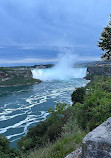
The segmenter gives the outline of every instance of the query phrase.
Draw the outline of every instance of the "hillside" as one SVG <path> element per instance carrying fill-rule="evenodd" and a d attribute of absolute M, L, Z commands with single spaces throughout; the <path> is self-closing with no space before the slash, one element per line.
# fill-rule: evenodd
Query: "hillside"
<path fill-rule="evenodd" d="M 28 85 L 36 83 L 40 83 L 41 81 L 37 79 L 33 79 L 32 76 L 31 70 L 22 70 L 18 69 L 8 68 L 1 67 L 0 70 L 0 87 L 14 86 L 23 85 Z"/>

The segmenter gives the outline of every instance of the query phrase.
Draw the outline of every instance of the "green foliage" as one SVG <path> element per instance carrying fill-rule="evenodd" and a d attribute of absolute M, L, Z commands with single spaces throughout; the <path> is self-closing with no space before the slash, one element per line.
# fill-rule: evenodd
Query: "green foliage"
<path fill-rule="evenodd" d="M 109 77 L 96 77 L 94 81 L 91 81 L 91 82 L 88 86 L 89 89 L 87 94 L 85 96 L 84 102 L 82 103 L 77 103 L 75 106 L 75 111 L 74 109 L 75 117 L 77 119 L 78 123 L 79 126 L 85 129 L 86 128 L 90 129 L 91 130 L 95 128 L 95 127 L 99 125 L 103 122 L 109 117 L 111 117 L 111 78 Z"/>
<path fill-rule="evenodd" d="M 46 142 L 50 141 L 54 141 L 59 137 L 61 132 L 62 132 L 62 127 L 67 121 L 69 119 L 72 112 L 72 107 L 71 107 L 64 103 L 58 103 L 55 110 L 51 109 L 49 110 L 50 114 L 50 116 L 45 120 L 47 121 L 41 122 L 37 125 L 29 129 L 29 130 L 26 136 L 22 137 L 18 143 L 18 148 L 23 152 L 25 152 L 35 148 L 37 148 L 44 145 Z"/>
<path fill-rule="evenodd" d="M 101 34 L 100 42 L 99 40 L 98 43 L 98 47 L 100 47 L 102 51 L 105 51 L 105 53 L 103 53 L 101 58 L 104 60 L 108 60 L 107 61 L 111 60 L 111 14 L 110 16 L 110 20 L 109 25 L 106 26 Z"/>
<path fill-rule="evenodd" d="M 65 125 L 61 128 L 63 129 L 61 135 L 60 133 L 60 137 L 54 142 L 48 142 L 44 147 L 40 148 L 37 149 L 31 152 L 30 153 L 30 154 L 22 156 L 25 158 L 25 157 L 30 158 L 63 158 L 67 155 L 73 151 L 78 147 L 80 147 L 82 140 L 86 134 L 86 132 L 80 129 L 76 123 L 76 122 L 72 120 L 74 119 L 69 119 L 66 124 L 63 124 Z"/>
<path fill-rule="evenodd" d="M 15 77 L 8 79 L 10 80 L 2 81 L 0 78 L 0 86 L 7 86 L 20 85 L 24 85 L 33 84 L 37 82 L 40 82 L 40 80 L 31 78 L 29 79 L 27 79 L 22 76 L 13 76 Z"/>
<path fill-rule="evenodd" d="M 85 94 L 85 88 L 83 87 L 81 88 L 79 88 L 74 91 L 71 96 L 72 101 L 73 103 L 78 102 L 83 103 Z"/>
<path fill-rule="evenodd" d="M 0 134 L 0 158 L 17 158 L 21 155 L 16 151 L 17 150 L 12 148 L 11 149 L 10 144 L 7 138 L 6 137 L 2 137 Z"/>

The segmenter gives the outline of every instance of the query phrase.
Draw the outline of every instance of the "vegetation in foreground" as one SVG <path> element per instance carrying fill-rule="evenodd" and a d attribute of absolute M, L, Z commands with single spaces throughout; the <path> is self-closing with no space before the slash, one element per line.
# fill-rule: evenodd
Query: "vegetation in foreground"
<path fill-rule="evenodd" d="M 24 155 L 23 154 L 23 158 L 27 157 L 28 158 L 63 158 L 68 154 L 75 150 L 76 148 L 80 147 L 82 140 L 85 136 L 88 133 L 83 130 L 81 130 L 78 126 L 76 122 L 74 122 L 71 118 L 62 128 L 62 132 L 59 137 L 59 138 L 55 139 L 57 140 L 53 142 L 47 142 L 44 146 L 37 149 L 34 149 L 33 152 L 30 152 Z"/>
<path fill-rule="evenodd" d="M 57 157 L 63 158 L 68 154 L 73 151 L 78 147 L 80 147 L 83 138 L 86 134 L 87 132 L 92 130 L 103 122 L 109 117 L 111 116 L 111 77 L 101 76 L 95 76 L 91 82 L 85 87 L 84 88 L 80 88 L 73 92 L 71 97 L 72 97 L 73 104 L 74 105 L 70 106 L 66 104 L 59 103 L 56 108 L 56 110 L 54 110 L 50 109 L 50 115 L 45 122 L 41 123 L 38 125 L 30 129 L 26 136 L 21 139 L 18 143 L 18 148 L 22 151 L 23 155 L 26 154 L 22 157 L 34 158 L 38 157 L 39 158 L 59 158 Z M 43 124 L 45 128 L 41 128 L 43 127 Z M 31 145 L 34 143 L 36 145 Z"/>
<path fill-rule="evenodd" d="M 84 88 L 80 88 L 73 92 L 71 96 L 73 102 L 72 106 L 64 103 L 58 103 L 55 110 L 51 109 L 49 109 L 50 115 L 46 120 L 31 128 L 30 129 L 26 136 L 22 137 L 19 141 L 18 144 L 18 148 L 21 153 L 21 157 L 26 158 L 24 157 L 31 158 L 63 158 L 68 154 L 76 149 L 76 148 L 81 146 L 81 144 L 82 140 L 87 133 L 91 130 L 92 130 L 103 122 L 109 117 L 111 117 L 111 77 L 101 76 L 95 76 L 91 82 L 85 87 Z M 10 155 L 9 158 L 11 157 Z"/>
<path fill-rule="evenodd" d="M 79 102 L 75 104 L 74 114 L 79 126 L 83 128 L 83 129 L 87 129 L 92 130 L 99 125 L 104 122 L 107 118 L 111 117 L 111 77 L 101 76 L 95 76 L 91 82 L 86 86 L 86 93 L 84 97 L 84 102 L 82 103 Z"/>
<path fill-rule="evenodd" d="M 70 119 L 70 116 L 72 116 L 73 108 L 73 107 L 67 105 L 68 104 L 62 103 L 58 103 L 55 110 L 51 109 L 51 108 L 49 109 L 50 115 L 46 120 L 47 121 L 42 122 L 36 126 L 30 128 L 26 136 L 22 137 L 19 141 L 18 143 L 18 147 L 20 150 L 21 151 L 25 153 L 29 151 L 34 149 L 35 148 L 43 147 L 47 142 L 54 142 L 61 134 L 63 129 L 62 128 L 66 122 Z M 68 108 L 66 107 L 68 106 Z"/>
<path fill-rule="evenodd" d="M 10 147 L 10 142 L 7 140 L 8 139 L 0 135 L 0 158 L 19 158 L 20 155 L 18 151 L 17 150 Z"/>

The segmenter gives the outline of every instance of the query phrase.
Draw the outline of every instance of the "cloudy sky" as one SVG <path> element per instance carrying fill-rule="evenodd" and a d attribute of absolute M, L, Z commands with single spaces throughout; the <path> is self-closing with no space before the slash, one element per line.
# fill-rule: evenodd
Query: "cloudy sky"
<path fill-rule="evenodd" d="M 90 60 L 99 60 L 101 52 L 97 46 L 97 42 L 103 29 L 108 23 L 109 19 L 109 15 L 111 14 L 111 0 L 0 0 L 0 65 L 9 65 L 41 63 L 53 62 L 57 62 L 57 57 L 59 53 L 64 53 L 70 50 L 72 53 L 77 55 L 79 60 L 85 61 Z"/>

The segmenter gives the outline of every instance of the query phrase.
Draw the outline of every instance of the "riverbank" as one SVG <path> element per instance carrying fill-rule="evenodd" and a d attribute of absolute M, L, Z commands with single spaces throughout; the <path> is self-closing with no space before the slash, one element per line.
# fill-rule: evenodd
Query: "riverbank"
<path fill-rule="evenodd" d="M 31 79 L 33 80 L 29 80 L 25 83 L 20 83 L 20 84 L 16 82 L 16 84 L 11 83 L 13 84 L 8 84 L 6 83 L 2 85 L 0 85 L 1 88 L 10 87 L 24 86 L 30 85 L 37 84 L 41 83 L 42 81 L 38 79 Z M 10 82 L 13 82 L 11 79 Z"/>
<path fill-rule="evenodd" d="M 18 86 L 22 86 L 26 85 L 37 84 L 41 82 L 42 81 L 38 79 L 34 79 L 32 78 L 32 74 L 31 70 L 24 70 L 9 68 L 1 67 L 0 70 L 0 87 L 5 87 Z"/>

